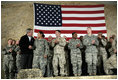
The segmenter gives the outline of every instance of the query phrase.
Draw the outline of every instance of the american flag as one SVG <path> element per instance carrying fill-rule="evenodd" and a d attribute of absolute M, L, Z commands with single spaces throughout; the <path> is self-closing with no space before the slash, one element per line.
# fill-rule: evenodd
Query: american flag
<path fill-rule="evenodd" d="M 34 21 L 35 21 L 34 24 L 34 36 L 36 39 L 38 31 L 43 31 L 45 35 L 46 40 L 50 35 L 54 38 L 55 36 L 56 38 L 55 34 L 55 30 L 59 30 L 61 31 L 61 35 L 63 38 L 64 34 L 67 38 L 68 41 L 71 37 L 72 39 L 72 33 L 74 32 L 78 33 L 78 37 L 81 36 L 83 36 L 87 34 L 87 27 L 91 27 L 92 29 L 92 33 L 96 35 L 97 35 L 98 32 L 102 32 L 105 37 L 107 37 L 107 32 L 105 24 L 104 6 L 105 5 L 52 5 L 46 4 L 34 3 L 34 18 L 35 16 Z"/>

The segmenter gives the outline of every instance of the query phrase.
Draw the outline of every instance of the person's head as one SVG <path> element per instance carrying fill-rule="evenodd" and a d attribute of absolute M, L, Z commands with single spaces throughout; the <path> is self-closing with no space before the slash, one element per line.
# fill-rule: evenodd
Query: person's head
<path fill-rule="evenodd" d="M 63 38 L 67 39 L 67 38 L 64 34 Z"/>
<path fill-rule="evenodd" d="M 114 38 L 116 37 L 114 33 L 112 36 L 113 39 L 116 39 Z"/>
<path fill-rule="evenodd" d="M 92 31 L 91 27 L 87 27 L 87 33 L 90 34 L 92 33 Z"/>
<path fill-rule="evenodd" d="M 12 45 L 15 45 L 16 44 L 16 40 L 12 40 Z"/>
<path fill-rule="evenodd" d="M 12 38 L 9 38 L 8 40 L 8 44 L 11 45 L 12 45 Z"/>
<path fill-rule="evenodd" d="M 16 43 L 17 46 L 19 44 L 19 40 L 17 40 Z"/>
<path fill-rule="evenodd" d="M 38 36 L 38 38 L 44 38 L 45 36 L 43 32 L 41 31 L 39 31 Z"/>
<path fill-rule="evenodd" d="M 98 32 L 98 37 L 102 37 L 102 32 Z"/>
<path fill-rule="evenodd" d="M 33 30 L 31 28 L 27 28 L 26 33 L 28 36 L 32 36 L 33 34 Z"/>
<path fill-rule="evenodd" d="M 80 40 L 82 41 L 83 40 L 83 36 L 80 36 Z"/>
<path fill-rule="evenodd" d="M 110 36 L 109 40 L 112 44 L 113 38 L 114 37 L 111 37 Z"/>
<path fill-rule="evenodd" d="M 72 38 L 77 39 L 77 33 L 75 32 L 72 33 Z"/>
<path fill-rule="evenodd" d="M 48 41 L 51 41 L 53 39 L 51 35 L 48 37 Z"/>
<path fill-rule="evenodd" d="M 61 33 L 61 31 L 59 30 L 57 30 L 55 31 L 56 37 L 60 37 Z"/>

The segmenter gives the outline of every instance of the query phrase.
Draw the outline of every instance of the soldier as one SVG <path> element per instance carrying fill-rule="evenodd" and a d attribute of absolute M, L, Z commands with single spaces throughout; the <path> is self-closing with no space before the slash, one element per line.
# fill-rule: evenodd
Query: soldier
<path fill-rule="evenodd" d="M 16 41 L 16 46 L 14 51 L 15 51 L 17 55 L 16 58 L 16 62 L 17 72 L 19 72 L 21 68 L 21 52 L 20 54 L 21 50 L 20 52 L 19 40 Z"/>
<path fill-rule="evenodd" d="M 83 46 L 83 48 L 80 48 L 82 56 L 82 75 L 87 75 L 87 64 L 85 60 L 85 51 L 86 47 L 87 46 L 83 45 L 83 36 L 80 36 L 80 40 Z"/>
<path fill-rule="evenodd" d="M 10 39 L 12 38 L 8 39 L 8 43 L 6 47 L 4 48 L 2 53 L 4 54 L 3 62 L 3 66 L 5 74 L 5 78 L 8 79 L 13 79 L 14 77 L 14 69 L 15 63 L 14 65 L 15 61 L 13 56 L 14 52 L 14 47 L 12 45 L 12 39 Z"/>
<path fill-rule="evenodd" d="M 65 71 L 65 75 L 68 76 L 69 74 L 69 54 L 68 43 L 67 38 L 64 34 L 63 38 L 65 38 L 66 42 L 65 49 L 64 47 L 65 51 L 65 56 L 66 60 Z"/>
<path fill-rule="evenodd" d="M 14 51 L 14 52 L 13 56 L 15 61 L 14 66 L 14 74 L 18 73 L 17 72 L 16 59 L 16 55 L 17 55 L 15 50 Z M 14 50 L 16 47 L 16 40 L 13 39 L 12 41 L 12 45 L 14 48 Z M 16 75 L 15 76 L 16 78 Z"/>
<path fill-rule="evenodd" d="M 45 70 L 47 63 L 47 58 L 49 51 L 49 47 L 47 41 L 42 37 L 44 37 L 44 33 L 41 31 L 39 31 L 38 36 L 34 43 L 34 49 L 33 62 L 33 66 L 32 64 L 33 68 L 40 68 L 42 72 L 42 76 L 44 76 L 46 71 L 46 68 Z"/>
<path fill-rule="evenodd" d="M 111 69 L 117 69 L 117 54 L 116 56 L 117 52 L 117 38 L 116 37 L 112 38 L 114 39 L 112 43 L 112 45 L 110 49 L 109 50 L 109 51 L 111 55 L 106 61 L 105 64 L 105 73 L 108 74 L 113 74 L 113 70 Z"/>
<path fill-rule="evenodd" d="M 12 40 L 12 45 L 15 46 L 16 42 L 16 40 Z"/>
<path fill-rule="evenodd" d="M 106 50 L 108 55 L 107 56 L 108 59 L 111 55 L 109 51 L 109 50 L 112 46 L 113 39 L 114 38 L 110 37 L 108 43 L 107 41 Z"/>
<path fill-rule="evenodd" d="M 82 48 L 83 47 L 81 42 L 78 38 L 77 40 L 77 34 L 78 33 L 74 32 L 72 34 L 72 39 L 69 40 L 68 48 L 69 47 L 71 51 L 71 63 L 73 67 L 73 70 L 74 76 L 80 76 L 82 73 L 81 68 L 82 64 L 82 60 L 80 48 Z"/>
<path fill-rule="evenodd" d="M 56 34 L 56 38 L 52 40 L 52 47 L 54 47 L 54 51 L 53 62 L 54 76 L 58 76 L 58 64 L 59 62 L 60 72 L 61 76 L 65 76 L 65 67 L 64 67 L 66 62 L 65 55 L 65 53 L 64 48 L 66 44 L 66 40 L 62 37 L 61 38 L 61 34 L 60 30 L 56 30 L 55 33 Z"/>
<path fill-rule="evenodd" d="M 90 26 L 89 28 L 88 26 L 87 31 L 88 34 L 84 36 L 83 41 L 83 43 L 86 47 L 85 54 L 86 52 L 86 60 L 88 67 L 88 71 L 89 75 L 96 75 L 96 72 L 97 68 L 96 70 L 97 60 L 97 55 L 98 51 L 96 45 L 97 47 L 99 43 L 96 36 L 92 35 L 92 31 Z"/>
<path fill-rule="evenodd" d="M 53 71 L 52 62 L 53 56 L 54 52 L 53 54 L 53 49 L 51 45 L 53 37 L 52 39 L 52 36 L 49 36 L 48 39 L 49 52 L 47 59 L 47 76 L 49 77 L 53 76 Z"/>
<path fill-rule="evenodd" d="M 104 69 L 105 62 L 107 59 L 107 53 L 105 48 L 107 44 L 107 40 L 103 37 L 102 32 L 99 32 L 98 35 L 98 39 L 99 43 L 98 48 L 98 64 L 97 62 L 98 66 L 97 64 L 98 69 L 97 67 L 98 71 L 98 74 L 103 74 L 102 67 L 102 62 L 103 64 L 103 71 Z"/>

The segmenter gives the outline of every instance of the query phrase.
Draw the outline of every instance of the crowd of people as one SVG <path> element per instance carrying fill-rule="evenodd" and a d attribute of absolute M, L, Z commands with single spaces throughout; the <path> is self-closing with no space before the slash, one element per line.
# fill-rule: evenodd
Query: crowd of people
<path fill-rule="evenodd" d="M 102 32 L 99 32 L 97 36 L 94 35 L 93 36 L 91 27 L 88 27 L 87 30 L 87 34 L 84 36 L 80 36 L 80 38 L 79 40 L 76 32 L 73 32 L 72 35 L 72 39 L 71 39 L 68 41 L 66 40 L 66 36 L 61 37 L 61 32 L 60 30 L 56 30 L 55 33 L 56 37 L 57 38 L 53 39 L 52 36 L 49 36 L 47 41 L 45 38 L 45 36 L 43 32 L 41 31 L 39 31 L 36 39 L 35 40 L 32 36 L 33 34 L 33 30 L 29 28 L 26 31 L 26 35 L 25 35 L 20 38 L 21 39 L 16 41 L 10 38 L 9 40 L 8 38 L 8 43 L 2 51 L 3 56 L 4 54 L 3 64 L 3 68 L 5 73 L 5 77 L 6 79 L 10 79 L 15 78 L 17 73 L 22 69 L 29 69 L 33 68 L 33 69 L 37 68 L 41 70 L 42 74 L 43 77 L 47 77 L 54 76 L 54 77 L 59 76 L 73 76 L 90 75 L 97 75 L 112 74 L 116 74 L 117 64 L 117 39 L 115 35 L 113 35 L 107 40 L 102 34 Z"/>

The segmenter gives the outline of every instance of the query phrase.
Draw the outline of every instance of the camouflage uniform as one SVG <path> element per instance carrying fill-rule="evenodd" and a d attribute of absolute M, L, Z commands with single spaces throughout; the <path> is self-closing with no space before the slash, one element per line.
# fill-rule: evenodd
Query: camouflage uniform
<path fill-rule="evenodd" d="M 65 57 L 66 61 L 65 70 L 65 75 L 68 76 L 69 74 L 69 51 L 68 46 L 68 42 L 66 40 L 65 51 Z"/>
<path fill-rule="evenodd" d="M 70 39 L 69 42 L 68 48 L 69 47 L 71 51 L 71 55 L 70 53 L 71 57 L 71 62 L 73 67 L 73 71 L 74 75 L 78 75 L 77 74 L 81 75 L 82 71 L 81 72 L 82 62 L 82 58 L 80 48 L 82 48 L 83 47 L 81 41 L 78 39 Z M 75 46 L 78 44 L 80 44 L 80 47 L 79 48 Z"/>
<path fill-rule="evenodd" d="M 49 47 L 47 41 L 44 39 L 39 39 L 41 40 L 36 39 L 34 43 L 34 47 L 35 51 L 34 49 L 33 62 L 33 68 L 40 68 L 42 71 L 42 76 L 46 75 L 45 74 L 46 69 L 45 68 L 47 64 L 47 58 L 44 58 L 44 55 L 48 55 L 49 51 L 48 53 L 49 50 Z"/>
<path fill-rule="evenodd" d="M 105 73 L 108 74 L 113 74 L 113 71 L 110 69 L 117 69 L 117 55 L 116 54 L 118 53 L 114 53 L 114 50 L 117 49 L 117 38 L 115 38 L 112 43 L 112 46 L 109 50 L 109 51 L 111 55 L 106 61 L 105 64 Z"/>
<path fill-rule="evenodd" d="M 3 66 L 5 74 L 5 78 L 7 79 L 11 79 L 14 78 L 14 70 L 15 64 L 15 60 L 13 56 L 14 52 L 14 46 L 10 45 L 11 46 L 7 45 L 3 50 L 2 52 L 4 55 L 3 62 Z M 9 52 L 10 49 L 12 49 L 12 52 Z"/>
<path fill-rule="evenodd" d="M 85 54 L 86 52 L 86 60 L 88 67 L 88 73 L 91 74 L 93 73 L 96 74 L 96 70 L 97 60 L 97 55 L 98 51 L 96 47 L 99 43 L 96 36 L 92 35 L 91 36 L 85 35 L 83 39 L 83 43 L 86 47 Z M 95 44 L 92 44 L 92 40 L 95 40 Z"/>
<path fill-rule="evenodd" d="M 16 45 L 15 49 L 14 50 L 16 53 L 17 54 L 16 58 L 16 62 L 17 72 L 19 72 L 21 68 L 21 58 L 20 49 L 19 45 Z"/>
<path fill-rule="evenodd" d="M 99 37 L 98 39 L 99 43 L 98 50 L 98 64 L 97 62 L 98 70 L 99 74 L 102 74 L 101 70 L 102 64 L 102 60 L 103 62 L 103 67 L 104 69 L 105 62 L 107 59 L 107 53 L 105 47 L 107 44 L 107 40 L 104 38 L 100 39 Z"/>
<path fill-rule="evenodd" d="M 48 42 L 49 48 L 49 52 L 47 60 L 47 76 L 49 77 L 53 76 L 53 70 L 52 65 L 53 53 L 53 49 L 51 45 L 51 42 Z"/>
<path fill-rule="evenodd" d="M 52 42 L 52 47 L 54 47 L 54 52 L 53 61 L 53 65 L 54 75 L 57 76 L 58 76 L 58 62 L 60 67 L 60 72 L 61 76 L 64 76 L 65 74 L 65 62 L 66 64 L 65 53 L 64 48 L 66 44 L 66 40 L 64 38 L 60 37 L 59 38 L 53 39 Z M 60 42 L 56 44 L 55 43 L 55 42 L 53 41 L 57 40 Z"/>

